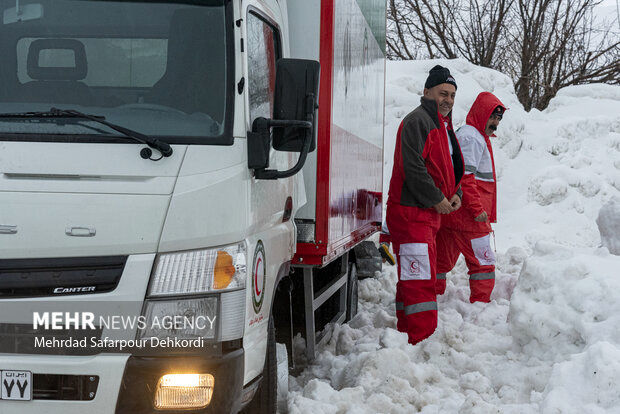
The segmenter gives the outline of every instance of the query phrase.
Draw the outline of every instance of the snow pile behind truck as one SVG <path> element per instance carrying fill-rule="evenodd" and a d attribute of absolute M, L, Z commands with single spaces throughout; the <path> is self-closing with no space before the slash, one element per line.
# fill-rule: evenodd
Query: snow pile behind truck
<path fill-rule="evenodd" d="M 428 70 L 437 63 L 449 67 L 459 86 L 453 116 L 455 128 L 463 124 L 469 107 L 480 91 L 492 91 L 510 108 L 500 126 L 494 144 L 499 189 L 498 222 L 495 226 L 498 258 L 496 287 L 490 304 L 470 304 L 465 265 L 462 258 L 448 278 L 447 293 L 439 298 L 439 327 L 433 336 L 415 347 L 408 345 L 406 335 L 397 332 L 394 305 L 396 269 L 386 266 L 380 276 L 360 282 L 360 312 L 349 324 L 334 327 L 331 341 L 301 375 L 290 379 L 289 413 L 414 413 L 620 413 L 620 287 L 620 257 L 609 252 L 617 241 L 606 228 L 620 226 L 616 208 L 620 190 L 620 86 L 588 85 L 562 89 L 546 110 L 526 113 L 516 98 L 510 79 L 501 73 L 460 60 L 444 61 L 388 62 L 387 71 L 384 188 L 387 197 L 396 131 L 402 118 L 417 105 Z"/>

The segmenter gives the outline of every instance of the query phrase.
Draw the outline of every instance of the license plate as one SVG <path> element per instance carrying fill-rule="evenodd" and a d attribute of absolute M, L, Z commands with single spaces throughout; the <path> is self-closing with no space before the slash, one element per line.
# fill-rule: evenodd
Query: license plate
<path fill-rule="evenodd" d="M 32 400 L 32 373 L 29 371 L 14 371 L 2 370 L 0 375 L 1 397 L 2 400 L 16 400 L 27 401 Z"/>

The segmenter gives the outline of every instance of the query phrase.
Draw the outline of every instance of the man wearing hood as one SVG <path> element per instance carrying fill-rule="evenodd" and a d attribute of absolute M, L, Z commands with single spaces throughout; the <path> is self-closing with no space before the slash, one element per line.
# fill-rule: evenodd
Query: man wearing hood
<path fill-rule="evenodd" d="M 449 213 L 459 208 L 461 204 L 459 183 L 464 171 L 463 159 L 457 139 L 452 129 L 451 113 L 456 91 L 456 83 L 448 69 L 438 65 L 431 70 L 425 84 L 424 93 L 419 106 L 404 118 L 398 130 L 394 156 L 394 162 L 387 204 L 386 220 L 394 250 L 398 260 L 398 279 L 396 291 L 397 330 L 408 333 L 410 343 L 415 344 L 430 336 L 437 327 L 437 306 L 435 289 L 436 279 L 436 235 L 441 223 L 440 215 Z"/>
<path fill-rule="evenodd" d="M 483 92 L 478 95 L 467 116 L 465 125 L 456 132 L 465 162 L 465 174 L 461 182 L 463 194 L 461 209 L 442 218 L 441 228 L 437 235 L 437 294 L 443 294 L 446 287 L 446 275 L 455 265 L 460 253 L 464 255 L 468 269 L 470 289 L 470 302 L 489 302 L 495 281 L 495 256 L 490 244 L 491 223 L 496 223 L 496 173 L 490 137 L 494 135 L 506 109 L 499 99 L 489 92 Z"/>

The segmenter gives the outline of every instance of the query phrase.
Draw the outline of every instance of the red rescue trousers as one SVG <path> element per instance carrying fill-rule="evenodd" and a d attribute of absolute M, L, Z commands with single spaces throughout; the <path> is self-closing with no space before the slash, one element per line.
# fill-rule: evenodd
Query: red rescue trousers
<path fill-rule="evenodd" d="M 430 336 L 435 330 L 437 326 L 437 306 L 435 289 L 436 279 L 436 234 L 439 227 L 439 218 L 435 210 L 388 204 L 387 222 L 391 235 L 394 253 L 397 255 L 399 280 L 396 287 L 396 305 L 397 329 L 408 334 L 408 343 L 415 344 Z"/>
<path fill-rule="evenodd" d="M 490 245 L 490 233 L 468 232 L 442 227 L 437 234 L 437 275 L 436 292 L 440 295 L 445 292 L 446 284 L 446 274 L 454 268 L 460 253 L 464 255 L 468 269 L 470 290 L 470 302 L 490 302 L 490 298 L 495 282 L 495 256 Z"/>

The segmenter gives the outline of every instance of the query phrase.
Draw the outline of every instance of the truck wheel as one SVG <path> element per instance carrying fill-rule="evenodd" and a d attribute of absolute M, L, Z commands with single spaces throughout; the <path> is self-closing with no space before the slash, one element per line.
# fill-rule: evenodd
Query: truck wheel
<path fill-rule="evenodd" d="M 351 263 L 349 266 L 349 271 L 347 287 L 347 311 L 346 322 L 350 321 L 358 312 L 358 286 L 357 269 L 355 263 Z"/>
<path fill-rule="evenodd" d="M 266 358 L 261 382 L 258 389 L 251 402 L 244 408 L 243 413 L 250 414 L 276 414 L 277 404 L 277 362 L 276 349 L 275 330 L 273 318 L 270 316 L 268 328 L 268 338 Z"/>

